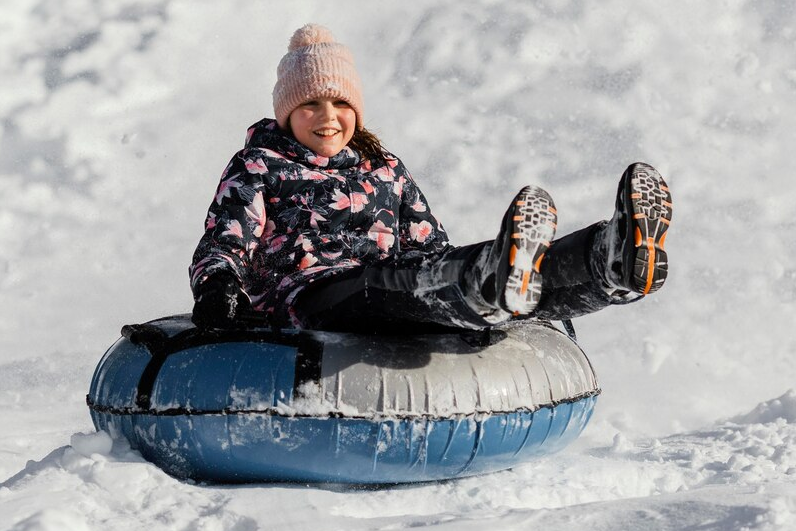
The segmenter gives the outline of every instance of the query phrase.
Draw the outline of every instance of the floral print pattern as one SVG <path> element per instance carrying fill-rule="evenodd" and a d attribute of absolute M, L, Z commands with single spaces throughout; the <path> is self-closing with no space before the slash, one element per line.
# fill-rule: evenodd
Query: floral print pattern
<path fill-rule="evenodd" d="M 445 252 L 449 248 L 447 234 L 431 212 L 424 196 L 400 160 L 386 151 L 384 161 L 363 160 L 359 153 L 349 148 L 330 158 L 319 156 L 301 144 L 270 119 L 264 119 L 249 128 L 245 147 L 234 156 L 223 172 L 205 222 L 205 232 L 196 249 L 189 270 L 193 291 L 211 275 L 223 270 L 233 273 L 241 282 L 255 309 L 287 319 L 292 313 L 290 305 L 300 291 L 312 282 L 361 265 L 389 259 L 420 259 Z"/>

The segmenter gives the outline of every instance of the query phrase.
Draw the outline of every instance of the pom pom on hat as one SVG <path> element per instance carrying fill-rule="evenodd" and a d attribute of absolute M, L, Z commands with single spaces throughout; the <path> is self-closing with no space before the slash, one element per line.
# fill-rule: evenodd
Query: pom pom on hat
<path fill-rule="evenodd" d="M 308 24 L 295 31 L 289 42 L 288 52 L 281 60 L 277 69 L 277 81 L 273 91 L 273 101 L 276 118 L 280 127 L 286 128 L 288 119 L 293 110 L 305 102 L 318 98 L 331 98 L 346 101 L 356 113 L 358 129 L 363 127 L 363 103 L 361 82 L 355 67 L 353 57 L 348 48 L 335 40 L 330 30 L 317 24 Z"/>
<path fill-rule="evenodd" d="M 327 43 L 332 43 L 336 42 L 332 32 L 326 27 L 315 24 L 308 24 L 295 31 L 290 40 L 288 51 L 293 51 L 299 48 L 314 44 Z"/>

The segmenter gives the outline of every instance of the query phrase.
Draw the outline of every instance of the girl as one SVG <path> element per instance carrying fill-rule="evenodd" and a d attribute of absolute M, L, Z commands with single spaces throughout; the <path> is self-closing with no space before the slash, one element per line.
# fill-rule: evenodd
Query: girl
<path fill-rule="evenodd" d="M 378 139 L 364 128 L 361 84 L 350 51 L 321 26 L 308 25 L 296 31 L 278 67 L 273 99 L 276 119 L 263 119 L 249 128 L 246 143 L 224 170 L 189 271 L 195 300 L 192 320 L 201 328 L 233 328 L 254 316 L 275 326 L 363 332 L 394 332 L 452 326 L 480 329 L 514 318 L 568 319 L 659 290 L 667 275 L 667 256 L 662 247 L 671 216 L 671 197 L 664 181 L 653 167 L 638 162 L 621 175 L 614 217 L 554 241 L 556 211 L 550 195 L 533 185 L 522 189 L 509 206 L 495 240 L 461 247 L 451 246 L 441 223 L 434 217 L 424 196 L 400 160 L 382 147 Z"/>

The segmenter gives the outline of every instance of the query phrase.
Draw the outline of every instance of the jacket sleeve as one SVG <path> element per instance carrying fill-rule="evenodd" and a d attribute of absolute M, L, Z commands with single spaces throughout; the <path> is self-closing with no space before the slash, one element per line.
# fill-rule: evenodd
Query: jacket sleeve
<path fill-rule="evenodd" d="M 400 251 L 402 255 L 422 253 L 423 254 L 436 254 L 445 251 L 449 246 L 447 234 L 439 220 L 435 218 L 425 197 L 408 171 L 399 160 L 394 170 L 396 182 L 401 183 L 402 189 L 399 216 L 399 231 Z"/>
<path fill-rule="evenodd" d="M 244 150 L 235 155 L 223 173 L 205 222 L 205 231 L 194 253 L 192 262 L 189 268 L 190 279 L 193 292 L 210 276 L 221 271 L 228 271 L 238 279 L 245 290 L 249 284 L 252 257 L 260 242 L 266 223 L 264 200 L 265 187 L 261 175 L 268 170 L 261 159 L 253 160 Z"/>

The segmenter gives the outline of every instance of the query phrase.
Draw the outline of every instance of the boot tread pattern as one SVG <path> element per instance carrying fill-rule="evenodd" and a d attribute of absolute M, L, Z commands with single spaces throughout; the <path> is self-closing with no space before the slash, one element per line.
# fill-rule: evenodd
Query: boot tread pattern
<path fill-rule="evenodd" d="M 630 193 L 636 252 L 632 278 L 634 288 L 640 293 L 647 294 L 655 292 L 663 285 L 668 273 L 668 260 L 664 245 L 666 234 L 672 215 L 672 199 L 667 185 L 659 173 L 650 166 L 637 164 L 631 176 Z"/>
<path fill-rule="evenodd" d="M 552 199 L 548 193 L 542 189 L 534 186 L 525 186 L 516 197 L 513 205 L 514 213 L 512 217 L 511 246 L 508 257 L 509 263 L 509 271 L 503 294 L 505 308 L 517 315 L 530 314 L 539 302 L 542 284 L 540 270 L 542 259 L 554 236 L 557 222 L 557 213 Z"/>

